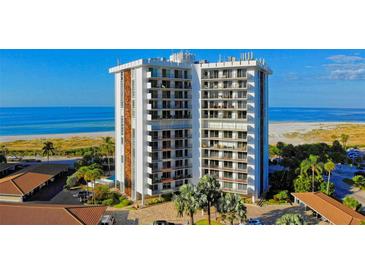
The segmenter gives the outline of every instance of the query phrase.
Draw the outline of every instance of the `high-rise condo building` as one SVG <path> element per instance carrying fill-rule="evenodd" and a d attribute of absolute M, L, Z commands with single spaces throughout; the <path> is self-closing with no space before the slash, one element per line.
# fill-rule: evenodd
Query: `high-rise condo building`
<path fill-rule="evenodd" d="M 239 61 L 232 57 L 226 62 L 210 63 L 206 61 L 194 62 L 193 56 L 188 53 L 178 53 L 171 56 L 169 60 L 162 58 L 142 59 L 111 68 L 110 73 L 115 73 L 115 138 L 116 150 L 115 157 L 116 179 L 120 184 L 121 190 L 133 199 L 143 199 L 147 195 L 152 196 L 177 190 L 182 184 L 191 183 L 196 184 L 201 176 L 208 174 L 215 176 L 220 183 L 223 190 L 257 198 L 267 189 L 268 183 L 268 75 L 272 73 L 263 60 L 254 60 L 252 54 L 243 54 Z"/>

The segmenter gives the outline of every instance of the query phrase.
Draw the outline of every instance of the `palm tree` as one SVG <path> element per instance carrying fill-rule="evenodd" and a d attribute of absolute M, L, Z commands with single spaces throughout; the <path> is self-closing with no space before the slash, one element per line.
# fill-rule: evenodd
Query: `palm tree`
<path fill-rule="evenodd" d="M 343 134 L 341 134 L 340 138 L 343 146 L 346 151 L 346 149 L 347 143 L 349 139 L 349 135 Z"/>
<path fill-rule="evenodd" d="M 186 214 L 190 217 L 190 224 L 193 225 L 194 223 L 194 215 L 196 211 L 199 207 L 199 204 L 196 189 L 193 185 L 189 184 L 185 184 L 180 187 L 179 191 L 180 191 L 179 195 L 176 195 L 174 200 L 175 202 L 175 206 L 177 210 L 179 216 L 182 217 Z"/>
<path fill-rule="evenodd" d="M 304 220 L 300 214 L 293 214 L 290 213 L 282 215 L 280 218 L 279 217 L 276 221 L 276 224 L 279 225 L 302 225 L 306 224 Z"/>
<path fill-rule="evenodd" d="M 208 175 L 204 175 L 199 181 L 197 188 L 199 199 L 200 208 L 206 209 L 207 210 L 208 218 L 208 223 L 210 226 L 211 222 L 211 207 L 217 204 L 221 196 L 220 185 L 218 181 L 217 181 L 215 177 Z"/>
<path fill-rule="evenodd" d="M 102 140 L 103 142 L 101 146 L 102 153 L 107 157 L 108 169 L 108 174 L 110 175 L 111 170 L 110 163 L 110 156 L 112 156 L 114 152 L 115 146 L 112 137 L 107 136 L 109 137 L 102 137 Z"/>
<path fill-rule="evenodd" d="M 85 175 L 87 171 L 89 171 L 90 168 L 87 166 L 83 166 L 81 167 L 77 170 L 76 174 L 75 174 L 78 179 L 78 180 L 83 179 L 85 180 Z"/>
<path fill-rule="evenodd" d="M 8 151 L 8 150 L 5 145 L 2 145 L 1 147 L 2 155 L 6 158 Z"/>
<path fill-rule="evenodd" d="M 49 141 L 45 141 L 43 145 L 44 145 L 42 149 L 43 153 L 43 156 L 47 155 L 48 163 L 49 161 L 49 156 L 51 155 L 55 155 L 55 149 L 53 143 Z"/>
<path fill-rule="evenodd" d="M 330 160 L 328 161 L 324 164 L 324 169 L 328 172 L 327 189 L 327 195 L 329 195 L 329 191 L 330 179 L 331 173 L 335 168 L 336 167 L 334 163 Z"/>
<path fill-rule="evenodd" d="M 314 155 L 311 154 L 308 159 L 305 160 L 301 162 L 300 167 L 301 174 L 307 174 L 308 170 L 311 170 L 312 182 L 312 191 L 313 193 L 315 189 L 314 186 L 315 178 L 315 174 L 320 175 L 322 172 L 322 163 L 318 162 L 318 156 Z"/>
<path fill-rule="evenodd" d="M 97 168 L 90 168 L 85 172 L 84 177 L 84 179 L 87 181 L 93 181 L 93 205 L 95 202 L 95 182 L 98 178 L 99 180 L 103 174 L 103 171 L 101 169 Z"/>
<path fill-rule="evenodd" d="M 220 201 L 219 199 L 218 208 L 218 212 L 221 214 L 223 221 L 227 219 L 232 226 L 237 218 L 241 224 L 242 223 L 245 222 L 246 218 L 246 214 L 247 210 L 246 207 L 238 194 L 226 193 L 227 194 L 222 194 Z"/>

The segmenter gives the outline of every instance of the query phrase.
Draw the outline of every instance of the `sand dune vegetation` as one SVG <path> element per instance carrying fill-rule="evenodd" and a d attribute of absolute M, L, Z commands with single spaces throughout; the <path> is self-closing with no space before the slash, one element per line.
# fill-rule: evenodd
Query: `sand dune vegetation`
<path fill-rule="evenodd" d="M 347 145 L 349 147 L 353 146 L 357 146 L 362 148 L 365 147 L 365 124 L 339 124 L 335 125 L 327 126 L 326 125 L 303 132 L 287 132 L 282 135 L 287 139 L 286 142 L 290 144 L 290 140 L 302 140 L 303 143 L 311 143 L 322 142 L 330 144 L 335 140 L 341 141 L 341 136 L 346 135 L 348 136 Z"/>
<path fill-rule="evenodd" d="M 55 149 L 55 155 L 66 156 L 78 156 L 82 155 L 85 151 L 96 147 L 100 147 L 103 143 L 102 138 L 98 137 L 71 137 L 67 138 L 49 138 L 45 139 L 41 138 L 25 140 L 19 140 L 4 142 L 0 142 L 0 147 L 5 147 L 8 155 L 34 156 L 38 155 L 42 155 L 42 149 L 45 142 L 52 142 Z"/>

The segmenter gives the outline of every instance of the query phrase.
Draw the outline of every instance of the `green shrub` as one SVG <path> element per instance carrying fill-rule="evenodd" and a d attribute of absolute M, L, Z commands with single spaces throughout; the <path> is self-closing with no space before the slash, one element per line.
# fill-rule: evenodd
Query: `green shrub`
<path fill-rule="evenodd" d="M 279 201 L 287 201 L 289 198 L 288 191 L 286 190 L 282 190 L 284 191 L 281 191 L 277 194 L 273 196 L 274 200 Z"/>
<path fill-rule="evenodd" d="M 153 198 L 151 199 L 150 199 L 146 201 L 146 205 L 153 205 L 157 204 L 162 203 L 165 201 L 163 198 Z"/>
<path fill-rule="evenodd" d="M 350 196 L 346 196 L 343 201 L 343 204 L 357 211 L 360 210 L 361 206 L 362 206 L 361 203 L 354 198 Z"/>
<path fill-rule="evenodd" d="M 164 201 L 171 201 L 173 196 L 173 193 L 165 193 L 167 194 L 162 194 L 161 196 Z"/>
<path fill-rule="evenodd" d="M 108 206 L 112 206 L 110 205 L 114 204 L 114 200 L 112 199 L 107 199 L 103 201 L 102 200 L 102 205 Z"/>
<path fill-rule="evenodd" d="M 120 200 L 121 194 L 118 192 L 113 191 L 109 193 L 108 198 L 113 200 L 115 204 L 116 203 L 120 202 Z"/>

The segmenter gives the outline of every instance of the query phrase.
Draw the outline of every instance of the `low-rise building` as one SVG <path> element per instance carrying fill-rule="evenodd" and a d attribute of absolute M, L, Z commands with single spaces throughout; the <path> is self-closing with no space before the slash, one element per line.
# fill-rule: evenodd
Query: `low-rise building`
<path fill-rule="evenodd" d="M 10 175 L 0 179 L 0 201 L 11 202 L 22 202 L 31 196 L 35 192 L 50 183 L 54 181 L 56 178 L 65 174 L 68 172 L 68 165 L 50 164 L 41 164 L 39 165 L 35 165 L 24 168 Z"/>
<path fill-rule="evenodd" d="M 324 220 L 332 224 L 337 225 L 356 225 L 360 224 L 365 221 L 365 216 L 346 206 L 341 203 L 333 198 L 321 192 L 304 192 L 302 193 L 292 193 L 295 199 L 295 203 L 297 203 L 311 209 L 313 211 L 320 217 Z"/>
<path fill-rule="evenodd" d="M 72 205 L 62 205 L 40 204 L 16 203 L 4 203 L 0 202 L 0 225 L 95 225 L 99 224 L 105 212 L 107 207 L 103 206 L 94 206 Z"/>

